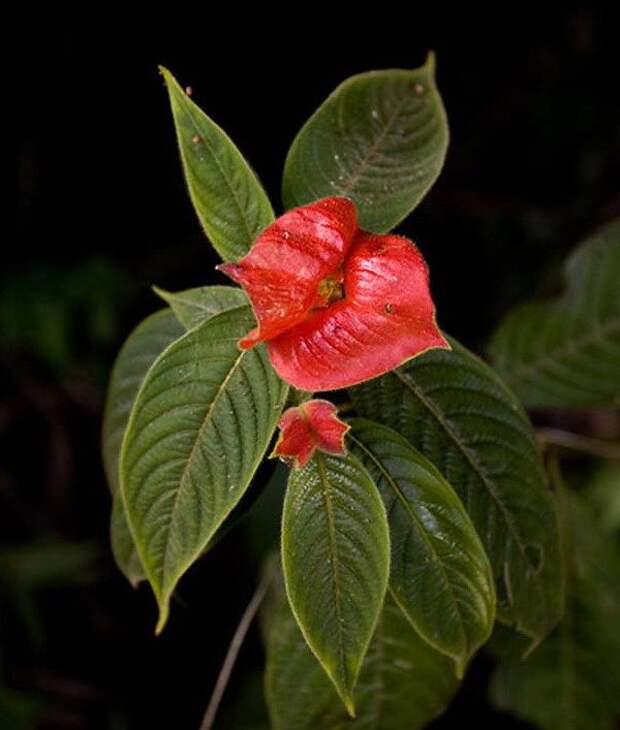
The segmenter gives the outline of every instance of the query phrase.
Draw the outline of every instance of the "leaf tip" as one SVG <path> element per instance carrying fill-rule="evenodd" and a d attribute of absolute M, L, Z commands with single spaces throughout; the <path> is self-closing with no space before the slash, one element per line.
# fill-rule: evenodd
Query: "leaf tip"
<path fill-rule="evenodd" d="M 341 698 L 347 712 L 351 718 L 355 718 L 356 716 L 355 708 L 353 699 L 352 695 L 348 694 L 342 694 Z"/>
<path fill-rule="evenodd" d="M 457 680 L 461 681 L 463 679 L 467 665 L 467 656 L 464 654 L 453 657 L 455 665 L 455 673 Z"/>
<path fill-rule="evenodd" d="M 155 285 L 152 285 L 151 289 L 159 298 L 163 300 L 170 305 L 171 293 Z"/>
<path fill-rule="evenodd" d="M 532 653 L 542 642 L 545 637 L 543 636 L 530 636 L 530 642 L 521 655 L 521 660 L 525 661 Z"/>
<path fill-rule="evenodd" d="M 428 72 L 431 77 L 435 77 L 436 65 L 436 56 L 434 50 L 429 50 L 423 66 L 423 69 Z"/>
<path fill-rule="evenodd" d="M 155 630 L 155 635 L 160 636 L 167 622 L 169 615 L 169 605 L 167 600 L 163 599 L 159 605 L 159 615 L 157 624 Z"/>

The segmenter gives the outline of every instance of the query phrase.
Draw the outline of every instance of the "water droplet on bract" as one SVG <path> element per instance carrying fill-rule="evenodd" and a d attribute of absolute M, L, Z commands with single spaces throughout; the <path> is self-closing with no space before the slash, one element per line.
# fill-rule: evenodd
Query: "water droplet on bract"
<path fill-rule="evenodd" d="M 195 134 L 195 135 L 192 136 L 192 141 L 195 145 L 196 144 L 202 141 L 202 139 L 200 135 Z"/>
<path fill-rule="evenodd" d="M 386 303 L 384 306 L 384 310 L 386 314 L 391 314 L 393 311 L 393 305 L 390 303 Z"/>
<path fill-rule="evenodd" d="M 191 86 L 187 86 L 185 89 L 185 92 L 187 96 L 192 96 L 193 90 Z"/>
<path fill-rule="evenodd" d="M 375 109 L 374 108 L 371 112 L 371 116 L 375 119 L 378 119 L 379 117 L 378 111 Z"/>
<path fill-rule="evenodd" d="M 283 234 L 283 238 L 288 240 L 290 237 L 290 233 L 288 231 L 284 231 Z"/>
<path fill-rule="evenodd" d="M 334 160 L 337 161 L 341 158 L 339 156 L 338 154 L 334 154 Z"/>

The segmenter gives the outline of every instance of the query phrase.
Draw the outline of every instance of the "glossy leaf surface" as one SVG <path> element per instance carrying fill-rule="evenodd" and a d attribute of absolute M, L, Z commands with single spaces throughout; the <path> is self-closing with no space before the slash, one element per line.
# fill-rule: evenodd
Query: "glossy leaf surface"
<path fill-rule="evenodd" d="M 518 307 L 505 318 L 495 334 L 490 348 L 494 363 L 500 373 L 529 408 L 583 408 L 609 405 L 620 402 L 620 219 L 600 229 L 568 258 L 565 268 L 565 292 L 556 300 L 530 302 Z"/>
<path fill-rule="evenodd" d="M 361 415 L 391 426 L 404 436 L 436 466 L 459 495 L 481 538 L 493 567 L 498 601 L 498 618 L 516 626 L 537 644 L 559 620 L 563 605 L 563 570 L 560 552 L 557 514 L 554 501 L 546 483 L 532 428 L 519 402 L 490 368 L 461 345 L 450 339 L 453 351 L 435 350 L 410 361 L 398 370 L 352 389 L 351 395 Z"/>
<path fill-rule="evenodd" d="M 240 307 L 215 316 L 177 340 L 163 352 L 149 371 L 140 389 L 129 422 L 121 456 L 121 484 L 130 527 L 139 553 L 160 608 L 159 631 L 167 619 L 169 598 L 178 580 L 199 555 L 245 491 L 269 443 L 288 390 L 269 366 L 263 347 L 241 353 L 235 342 L 253 320 L 249 307 Z"/>
<path fill-rule="evenodd" d="M 209 118 L 191 99 L 168 70 L 161 68 L 168 90 L 184 172 L 190 196 L 199 219 L 211 243 L 224 260 L 233 260 L 245 254 L 262 229 L 273 221 L 273 210 L 265 192 L 255 174 L 235 145 L 222 129 Z"/>
<path fill-rule="evenodd" d="M 266 632 L 267 656 L 265 684 L 266 697 L 274 730 L 343 730 L 349 727 L 356 730 L 418 730 L 442 712 L 458 688 L 458 683 L 450 660 L 432 648 L 416 634 L 398 607 L 388 598 L 380 616 L 354 692 L 356 718 L 351 718 L 346 712 L 330 681 L 309 649 L 284 597 L 280 595 L 271 609 Z"/>
<path fill-rule="evenodd" d="M 331 195 L 350 197 L 358 207 L 360 228 L 377 233 L 389 232 L 415 208 L 435 181 L 443 165 L 448 143 L 448 127 L 442 102 L 435 85 L 433 56 L 429 55 L 426 65 L 414 70 L 393 70 L 374 71 L 353 76 L 338 87 L 308 120 L 294 140 L 286 160 L 283 184 L 283 196 L 286 209 Z"/>
<path fill-rule="evenodd" d="M 387 520 L 384 507 L 376 487 L 361 464 L 355 458 L 334 456 L 317 453 L 305 467 L 291 471 L 284 503 L 282 522 L 282 563 L 287 592 L 292 609 L 307 642 L 332 681 L 349 712 L 354 713 L 352 693 L 384 600 L 389 572 L 389 540 Z"/>
<path fill-rule="evenodd" d="M 393 596 L 418 633 L 435 648 L 454 659 L 459 675 L 463 674 L 466 663 L 472 655 L 489 637 L 495 617 L 494 582 L 490 564 L 473 525 L 459 498 L 435 467 L 401 436 L 390 428 L 362 419 L 353 419 L 347 440 L 353 452 L 362 462 L 379 488 L 387 511 L 390 529 L 391 555 L 390 586 Z"/>

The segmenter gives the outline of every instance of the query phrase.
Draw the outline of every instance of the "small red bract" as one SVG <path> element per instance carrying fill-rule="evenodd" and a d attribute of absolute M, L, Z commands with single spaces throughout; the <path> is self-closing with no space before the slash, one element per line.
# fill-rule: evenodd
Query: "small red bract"
<path fill-rule="evenodd" d="M 299 406 L 286 409 L 279 422 L 281 433 L 272 455 L 288 460 L 292 459 L 296 467 L 304 466 L 312 457 L 317 449 L 333 454 L 345 454 L 344 437 L 350 427 L 338 418 L 336 408 L 330 401 L 315 399 L 303 403 Z"/>
<path fill-rule="evenodd" d="M 299 389 L 321 391 L 347 387 L 375 377 L 432 348 L 450 348 L 435 322 L 435 308 L 430 294 L 428 268 L 420 252 L 410 240 L 401 236 L 372 234 L 358 228 L 354 203 L 347 198 L 331 197 L 293 209 L 279 218 L 259 236 L 248 254 L 236 263 L 226 263 L 216 267 L 243 286 L 249 297 L 259 325 L 238 343 L 243 350 L 267 340 L 270 361 L 281 378 Z"/>

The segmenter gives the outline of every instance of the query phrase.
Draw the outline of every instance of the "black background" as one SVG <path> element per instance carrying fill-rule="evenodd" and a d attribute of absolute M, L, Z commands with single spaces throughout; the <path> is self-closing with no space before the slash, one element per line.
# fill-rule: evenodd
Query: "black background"
<path fill-rule="evenodd" d="M 213 270 L 216 260 L 201 232 L 184 187 L 165 90 L 156 65 L 168 66 L 183 85 L 192 85 L 194 99 L 230 134 L 262 179 L 278 211 L 281 167 L 295 132 L 326 95 L 347 76 L 367 69 L 420 66 L 430 48 L 437 53 L 437 79 L 448 113 L 452 139 L 445 169 L 429 196 L 399 229 L 418 243 L 429 262 L 440 325 L 479 352 L 502 314 L 521 298 L 558 288 L 558 264 L 583 235 L 620 213 L 620 109 L 616 16 L 594 8 L 516 10 L 520 5 L 478 14 L 439 6 L 433 13 L 385 5 L 374 11 L 353 8 L 335 15 L 334 8 L 235 9 L 226 17 L 187 5 L 162 11 L 155 29 L 152 18 L 36 16 L 15 24 L 10 64 L 5 68 L 16 165 L 14 224 L 4 246 L 0 319 L 10 335 L 1 346 L 0 481 L 0 562 L 18 549 L 44 544 L 89 545 L 96 555 L 79 576 L 68 574 L 30 590 L 31 611 L 24 613 L 19 585 L 0 574 L 0 640 L 3 683 L 31 707 L 41 707 L 37 728 L 196 728 L 230 637 L 256 582 L 257 526 L 236 530 L 182 582 L 169 626 L 160 639 L 153 638 L 154 605 L 145 587 L 133 593 L 112 565 L 107 542 L 109 499 L 100 465 L 99 430 L 106 376 L 119 345 L 138 320 L 158 306 L 150 284 L 172 289 L 223 281 Z M 489 660 L 478 659 L 453 708 L 436 727 L 454 727 L 474 718 L 522 726 L 494 715 L 484 702 Z M 240 699 L 242 683 L 263 661 L 257 632 L 243 651 L 223 709 L 222 723 Z M 70 346 L 63 356 L 47 354 L 46 333 L 53 332 L 55 311 L 68 296 L 73 303 L 66 314 Z M 263 506 L 265 530 L 277 531 L 277 516 Z M 87 294 L 69 295 L 85 270 Z M 40 287 L 46 294 L 46 306 L 34 307 Z M 0 728 L 17 727 L 0 712 Z M 93 305 L 106 324 L 97 330 Z M 229 720 L 227 727 L 245 727 L 242 721 Z"/>

